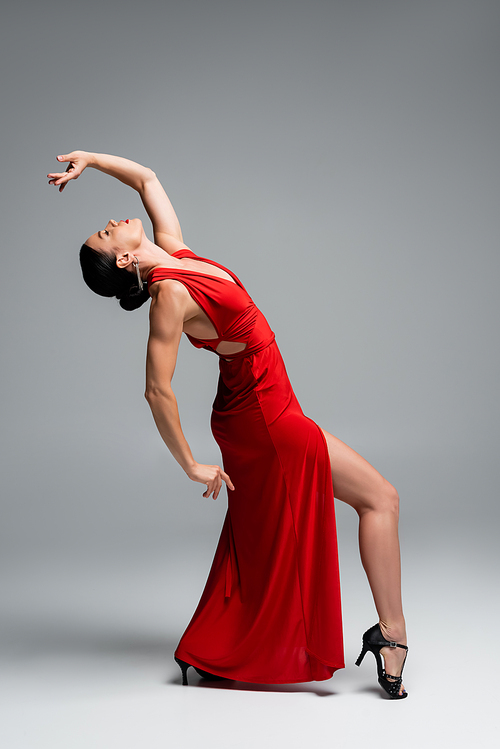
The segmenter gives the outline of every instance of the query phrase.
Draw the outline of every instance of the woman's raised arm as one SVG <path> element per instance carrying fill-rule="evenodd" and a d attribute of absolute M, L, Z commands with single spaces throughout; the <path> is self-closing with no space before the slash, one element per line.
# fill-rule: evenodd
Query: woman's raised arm
<path fill-rule="evenodd" d="M 61 193 L 69 181 L 78 178 L 87 167 L 94 168 L 116 178 L 137 191 L 153 224 L 154 238 L 155 243 L 170 253 L 178 249 L 177 244 L 171 242 L 170 238 L 183 242 L 181 228 L 176 214 L 170 201 L 156 175 L 151 169 L 128 159 L 119 156 L 81 151 L 74 151 L 68 154 L 56 156 L 59 162 L 69 162 L 65 172 L 51 173 L 47 175 L 50 184 L 58 186 Z"/>

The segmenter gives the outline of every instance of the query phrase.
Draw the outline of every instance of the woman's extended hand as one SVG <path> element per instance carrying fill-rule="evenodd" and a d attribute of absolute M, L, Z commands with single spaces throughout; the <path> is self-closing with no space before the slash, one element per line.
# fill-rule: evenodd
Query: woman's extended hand
<path fill-rule="evenodd" d="M 50 173 L 46 176 L 49 178 L 49 183 L 59 187 L 59 192 L 62 192 L 68 181 L 78 178 L 91 161 L 91 154 L 84 151 L 74 151 L 66 155 L 60 155 L 56 157 L 59 162 L 69 162 L 65 172 L 59 173 Z"/>
<path fill-rule="evenodd" d="M 207 489 L 202 495 L 208 498 L 213 492 L 213 499 L 216 500 L 222 486 L 222 481 L 225 481 L 229 489 L 234 490 L 234 486 L 229 476 L 224 472 L 220 466 L 200 464 L 197 463 L 187 474 L 191 480 L 208 485 Z"/>

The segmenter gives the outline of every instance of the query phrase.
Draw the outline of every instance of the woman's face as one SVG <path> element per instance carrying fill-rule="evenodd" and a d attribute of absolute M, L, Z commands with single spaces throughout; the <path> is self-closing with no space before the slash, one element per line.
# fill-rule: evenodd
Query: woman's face
<path fill-rule="evenodd" d="M 129 252 L 133 254 L 141 243 L 143 236 L 143 227 L 140 219 L 136 218 L 129 220 L 121 220 L 118 222 L 112 219 L 107 223 L 105 227 L 97 232 L 87 239 L 86 244 L 93 249 L 108 252 Z"/>

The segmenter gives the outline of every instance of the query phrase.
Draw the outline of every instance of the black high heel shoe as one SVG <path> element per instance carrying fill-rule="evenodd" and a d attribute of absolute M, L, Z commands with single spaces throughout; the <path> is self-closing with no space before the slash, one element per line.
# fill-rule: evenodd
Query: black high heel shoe
<path fill-rule="evenodd" d="M 174 656 L 174 659 L 179 666 L 181 670 L 182 674 L 182 685 L 188 685 L 187 672 L 189 667 L 193 667 L 198 674 L 204 679 L 213 681 L 226 680 L 226 677 L 221 676 L 212 674 L 190 664 Z"/>
<path fill-rule="evenodd" d="M 399 692 L 402 682 L 402 675 L 408 651 L 408 647 L 404 645 L 391 641 L 386 640 L 383 636 L 378 623 L 363 633 L 362 644 L 362 650 L 355 664 L 359 667 L 367 651 L 371 651 L 375 656 L 377 663 L 378 682 L 387 693 L 391 699 L 402 699 L 408 696 L 405 690 L 402 695 Z M 380 653 L 380 649 L 385 646 L 394 647 L 398 647 L 407 651 L 401 669 L 401 673 L 399 677 L 393 676 L 385 671 Z"/>

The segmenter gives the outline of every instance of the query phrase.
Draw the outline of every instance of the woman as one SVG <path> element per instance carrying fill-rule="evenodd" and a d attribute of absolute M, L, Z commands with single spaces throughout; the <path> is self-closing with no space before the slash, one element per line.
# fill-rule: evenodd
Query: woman
<path fill-rule="evenodd" d="M 154 226 L 154 244 L 146 237 L 140 219 L 111 221 L 82 244 L 80 259 L 84 280 L 95 293 L 118 298 L 123 309 L 133 310 L 151 297 L 150 326 L 146 370 L 146 396 L 162 439 L 190 479 L 206 486 L 203 496 L 217 498 L 224 482 L 228 489 L 228 511 L 203 596 L 174 654 L 187 684 L 186 671 L 191 665 L 205 678 L 227 678 L 256 683 L 290 683 L 327 679 L 344 666 L 334 496 L 352 506 L 358 512 L 360 552 L 380 621 L 364 633 L 358 666 L 368 649 L 375 654 L 379 683 L 392 700 L 408 696 L 400 679 L 407 653 L 405 622 L 401 604 L 398 529 L 398 496 L 394 487 L 357 453 L 304 415 L 294 394 L 271 328 L 235 274 L 216 262 L 196 255 L 184 244 L 178 218 L 154 171 L 121 157 L 77 151 L 56 158 L 69 163 L 65 172 L 49 173 L 49 182 L 62 192 L 69 181 L 78 178 L 86 167 L 93 167 L 136 189 Z M 176 400 L 171 385 L 180 339 L 183 331 L 194 345 L 218 354 L 220 373 L 210 426 L 223 455 L 223 467 L 197 463 L 181 430 Z"/>

